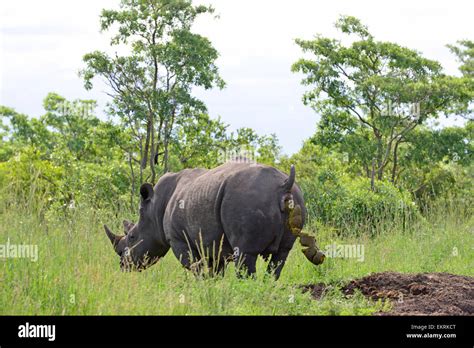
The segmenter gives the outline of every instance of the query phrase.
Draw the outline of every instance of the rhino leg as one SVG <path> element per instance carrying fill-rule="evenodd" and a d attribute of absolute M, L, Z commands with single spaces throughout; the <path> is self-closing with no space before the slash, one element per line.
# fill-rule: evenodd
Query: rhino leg
<path fill-rule="evenodd" d="M 257 255 L 254 255 L 246 253 L 241 253 L 241 254 L 237 256 L 234 253 L 234 262 L 236 266 L 237 272 L 237 276 L 240 278 L 245 277 L 254 276 L 256 272 L 256 267 Z"/>
<path fill-rule="evenodd" d="M 225 268 L 229 260 L 229 256 L 232 255 L 232 249 L 229 243 L 223 234 L 220 238 L 218 243 L 214 241 L 210 249 L 209 254 L 210 255 L 208 265 L 213 275 L 217 275 L 220 274 L 224 275 Z"/>
<path fill-rule="evenodd" d="M 194 274 L 198 276 L 209 272 L 213 275 L 222 274 L 224 273 L 226 263 L 225 257 L 222 256 L 213 258 L 206 255 L 204 259 L 197 250 L 198 249 L 192 247 L 190 248 L 187 243 L 180 241 L 174 241 L 171 246 L 174 253 L 176 257 L 186 269 L 191 270 Z"/>
<path fill-rule="evenodd" d="M 267 274 L 273 275 L 276 281 L 278 280 L 287 258 L 295 242 L 296 238 L 288 229 L 285 229 L 284 233 L 281 239 L 277 250 L 271 253 L 272 256 L 268 265 L 267 270 Z"/>
<path fill-rule="evenodd" d="M 278 280 L 280 276 L 282 270 L 284 266 L 290 250 L 282 249 L 284 250 L 279 250 L 277 253 L 273 254 L 267 268 L 266 272 L 269 274 L 273 274 L 275 280 Z"/>
<path fill-rule="evenodd" d="M 211 259 L 209 262 L 209 266 L 214 276 L 215 275 L 220 275 L 218 274 L 224 275 L 225 269 L 225 258 L 221 257 L 223 258 L 217 259 Z"/>
<path fill-rule="evenodd" d="M 192 248 L 190 249 L 188 245 L 186 243 L 179 241 L 174 241 L 171 246 L 172 250 L 176 257 L 186 269 L 191 270 L 191 266 L 198 260 L 197 253 L 192 250 Z"/>

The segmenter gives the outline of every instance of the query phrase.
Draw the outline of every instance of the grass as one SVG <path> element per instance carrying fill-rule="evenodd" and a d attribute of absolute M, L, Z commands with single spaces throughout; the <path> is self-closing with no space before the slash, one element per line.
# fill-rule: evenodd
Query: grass
<path fill-rule="evenodd" d="M 337 284 L 375 272 L 396 271 L 409 273 L 424 272 L 447 272 L 474 276 L 474 237 L 473 220 L 458 217 L 464 215 L 455 209 L 436 214 L 404 232 L 398 225 L 375 237 L 359 236 L 337 237 L 330 228 L 318 228 L 318 243 L 323 247 L 329 244 L 362 244 L 364 248 L 364 262 L 355 259 L 327 258 L 323 265 L 316 267 L 309 263 L 301 252 L 299 244 L 295 244 L 279 281 L 264 277 L 265 263 L 259 259 L 257 280 L 236 278 L 232 264 L 223 277 L 198 279 L 182 268 L 171 252 L 157 264 L 142 273 L 124 273 L 119 270 L 119 262 L 102 228 L 104 222 L 110 223 L 118 232 L 121 220 L 109 213 L 78 207 L 64 218 L 54 216 L 38 217 L 24 209 L 12 208 L 0 212 L 0 244 L 5 244 L 9 238 L 11 244 L 37 244 L 39 249 L 38 262 L 17 258 L 0 259 L 0 315 L 7 315 L 369 315 L 376 311 L 388 309 L 388 304 L 370 302 L 359 294 L 347 299 L 337 290 L 331 291 L 318 302 L 300 290 L 301 285 L 321 282 Z M 316 230 L 313 225 L 306 230 Z"/>

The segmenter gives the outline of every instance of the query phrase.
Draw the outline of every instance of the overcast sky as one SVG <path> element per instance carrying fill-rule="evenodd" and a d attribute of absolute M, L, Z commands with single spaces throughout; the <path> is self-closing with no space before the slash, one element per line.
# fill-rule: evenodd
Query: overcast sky
<path fill-rule="evenodd" d="M 318 33 L 328 36 L 337 36 L 333 24 L 340 14 L 352 15 L 361 19 L 377 39 L 392 41 L 421 51 L 426 57 L 440 61 L 448 73 L 457 74 L 458 64 L 445 45 L 461 39 L 473 39 L 473 25 L 474 1 L 417 1 L 411 0 L 383 1 L 336 1 L 216 0 L 197 2 L 213 5 L 221 18 L 213 19 L 210 15 L 196 22 L 195 30 L 209 38 L 220 53 L 218 64 L 227 86 L 224 90 L 196 91 L 206 103 L 211 117 L 219 116 L 233 130 L 240 127 L 251 127 L 261 134 L 276 133 L 286 154 L 296 153 L 304 140 L 313 134 L 318 117 L 312 110 L 302 104 L 301 97 L 305 89 L 300 83 L 301 77 L 290 72 L 291 64 L 301 56 L 300 50 L 294 43 L 295 38 L 311 38 Z M 66 0 L 16 1 L 3 1 L 0 5 L 0 103 L 32 116 L 43 114 L 42 101 L 48 92 L 54 91 L 70 99 L 95 99 L 99 101 L 99 112 L 104 109 L 107 98 L 104 93 L 106 86 L 99 83 L 92 91 L 85 91 L 81 80 L 77 74 L 82 65 L 82 55 L 93 50 L 107 50 L 108 36 L 99 32 L 99 14 L 102 8 L 117 8 L 118 1 Z"/>

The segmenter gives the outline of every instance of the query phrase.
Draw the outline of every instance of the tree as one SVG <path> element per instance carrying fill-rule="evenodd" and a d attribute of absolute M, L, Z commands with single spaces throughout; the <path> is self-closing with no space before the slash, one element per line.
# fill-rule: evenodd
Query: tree
<path fill-rule="evenodd" d="M 59 205 L 64 208 L 81 201 L 98 208 L 105 202 L 125 202 L 125 196 L 129 191 L 131 178 L 127 177 L 126 166 L 123 162 L 123 154 L 119 146 L 126 141 L 126 135 L 119 126 L 107 121 L 101 120 L 94 115 L 96 102 L 91 100 L 76 100 L 70 101 L 55 93 L 49 93 L 43 101 L 45 114 L 39 117 L 29 117 L 5 106 L 0 106 L 0 129 L 3 129 L 0 150 L 0 181 L 10 184 L 4 188 L 21 194 L 27 200 L 34 195 L 38 201 L 39 206 Z M 129 202 L 133 206 L 133 194 Z"/>
<path fill-rule="evenodd" d="M 259 136 L 258 143 L 258 156 L 257 161 L 260 163 L 271 165 L 275 165 L 279 161 L 281 152 L 281 147 L 278 140 L 276 134 L 272 134 L 268 135 Z M 289 167 L 284 170 L 287 171 L 289 170 Z"/>
<path fill-rule="evenodd" d="M 248 159 L 261 163 L 271 165 L 275 165 L 280 157 L 281 147 L 275 134 L 259 136 L 253 129 L 247 127 L 243 127 L 236 130 L 236 133 L 231 133 L 228 142 L 227 148 L 234 152 L 237 155 L 248 157 L 253 157 Z"/>
<path fill-rule="evenodd" d="M 213 120 L 206 114 L 199 114 L 195 116 L 180 119 L 172 141 L 172 153 L 177 156 L 180 165 L 177 169 L 199 167 L 211 168 L 219 164 L 220 153 L 226 149 L 228 145 L 228 141 L 226 131 L 228 126 L 222 123 L 220 119 Z"/>
<path fill-rule="evenodd" d="M 352 153 L 366 170 L 367 174 L 382 180 L 387 167 L 392 166 L 388 177 L 394 182 L 399 170 L 399 161 L 398 156 L 401 144 L 405 143 L 407 135 L 430 118 L 436 118 L 451 111 L 454 104 L 465 104 L 472 99 L 472 83 L 466 79 L 444 75 L 440 63 L 425 58 L 418 52 L 391 42 L 376 41 L 365 26 L 355 17 L 343 16 L 336 22 L 336 28 L 353 39 L 349 44 L 345 45 L 339 40 L 318 36 L 313 40 L 295 40 L 304 52 L 314 54 L 314 59 L 300 59 L 292 67 L 292 71 L 306 74 L 302 83 L 315 88 L 305 93 L 303 101 L 321 114 L 320 133 L 329 142 L 338 142 L 338 133 L 349 136 L 344 139 L 351 142 L 352 148 L 367 141 L 371 145 L 360 148 L 363 152 L 359 155 L 357 151 Z"/>
<path fill-rule="evenodd" d="M 143 172 L 149 163 L 151 170 L 151 182 L 156 180 L 155 163 L 161 163 L 164 171 L 168 171 L 170 141 L 178 120 L 205 112 L 206 108 L 203 102 L 192 96 L 192 88 L 196 86 L 208 89 L 216 86 L 223 89 L 224 82 L 219 75 L 218 69 L 215 63 L 218 53 L 208 39 L 191 31 L 192 24 L 199 15 L 214 12 L 210 6 L 193 6 L 189 0 L 121 0 L 120 10 L 103 10 L 100 17 L 102 30 L 106 31 L 116 27 L 118 31 L 111 39 L 111 46 L 122 44 L 128 45 L 131 54 L 127 56 L 111 56 L 99 51 L 87 54 L 83 57 L 86 67 L 81 73 L 84 79 L 86 89 L 92 88 L 92 79 L 96 76 L 102 77 L 110 88 L 108 95 L 112 97 L 109 113 L 119 116 L 124 126 L 128 129 L 135 142 L 127 151 L 132 161 L 140 165 L 140 182 L 143 182 Z"/>
<path fill-rule="evenodd" d="M 431 129 L 427 127 L 420 127 L 412 132 L 407 137 L 407 141 L 406 145 L 400 152 L 400 164 L 403 169 L 398 174 L 396 181 L 400 187 L 410 191 L 420 201 L 425 199 L 424 195 L 428 194 L 434 196 L 447 191 L 454 190 L 453 186 L 456 182 L 454 173 L 462 173 L 464 169 L 468 169 L 473 164 L 473 149 L 474 151 L 473 138 L 474 134 L 473 130 L 474 122 L 469 120 L 464 127 L 447 127 L 440 129 Z"/>
<path fill-rule="evenodd" d="M 456 55 L 458 59 L 461 64 L 459 68 L 464 78 L 471 83 L 471 87 L 474 82 L 474 42 L 469 40 L 461 40 L 457 42 L 457 45 L 447 45 L 451 52 Z M 473 110 L 472 107 L 472 100 L 474 100 L 474 88 L 470 88 L 471 98 L 464 102 L 457 105 L 453 109 L 453 113 L 457 114 L 467 119 L 472 119 Z"/>
<path fill-rule="evenodd" d="M 461 63 L 459 70 L 461 71 L 464 76 L 474 78 L 474 42 L 470 40 L 461 40 L 457 42 L 457 45 L 447 45 L 451 52 L 455 54 Z"/>
<path fill-rule="evenodd" d="M 16 112 L 14 109 L 4 106 L 0 106 L 1 127 L 4 132 L 2 139 L 5 137 L 5 143 L 10 143 L 10 151 L 15 151 L 16 148 L 26 145 L 30 145 L 36 147 L 41 150 L 45 151 L 51 148 L 52 140 L 51 135 L 46 126 L 40 119 L 32 118 L 31 120 L 27 115 Z M 3 119 L 7 121 L 7 124 L 3 123 Z"/>

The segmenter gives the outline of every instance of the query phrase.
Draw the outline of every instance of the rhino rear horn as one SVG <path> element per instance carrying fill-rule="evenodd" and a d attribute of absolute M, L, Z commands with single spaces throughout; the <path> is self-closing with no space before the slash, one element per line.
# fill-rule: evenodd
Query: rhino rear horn
<path fill-rule="evenodd" d="M 126 236 L 130 230 L 135 226 L 135 224 L 127 220 L 123 220 L 124 232 Z"/>
<path fill-rule="evenodd" d="M 122 237 L 120 237 L 116 235 L 112 232 L 111 231 L 105 224 L 104 227 L 104 228 L 107 235 L 113 246 L 116 251 L 117 247 L 117 246 Z"/>

